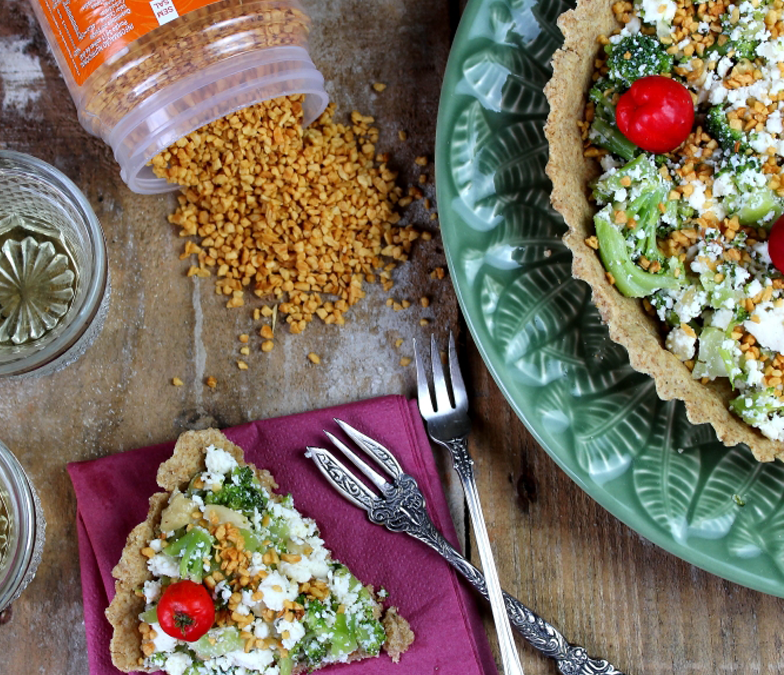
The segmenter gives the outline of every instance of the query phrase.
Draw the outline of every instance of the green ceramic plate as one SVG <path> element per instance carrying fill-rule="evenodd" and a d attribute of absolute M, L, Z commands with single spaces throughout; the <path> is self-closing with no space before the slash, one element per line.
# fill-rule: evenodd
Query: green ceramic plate
<path fill-rule="evenodd" d="M 550 75 L 550 59 L 562 39 L 555 20 L 570 5 L 560 0 L 469 0 L 448 61 L 437 125 L 436 160 L 439 214 L 450 270 L 465 318 L 487 365 L 514 410 L 557 463 L 592 497 L 637 532 L 680 558 L 728 580 L 784 598 L 784 464 L 758 464 L 745 446 L 725 449 L 708 426 L 691 426 L 681 403 L 659 401 L 651 379 L 630 369 L 625 351 L 610 341 L 585 284 L 571 278 L 571 255 L 560 240 L 566 226 L 548 204 L 550 187 L 544 171 L 548 151 L 542 128 L 548 109 L 542 90 Z"/>

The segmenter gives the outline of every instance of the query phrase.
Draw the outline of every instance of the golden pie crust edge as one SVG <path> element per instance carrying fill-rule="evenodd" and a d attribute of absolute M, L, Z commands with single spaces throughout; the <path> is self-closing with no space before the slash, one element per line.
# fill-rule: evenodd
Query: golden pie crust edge
<path fill-rule="evenodd" d="M 154 535 L 155 529 L 172 491 L 186 487 L 192 476 L 203 469 L 206 447 L 213 445 L 230 453 L 241 466 L 247 465 L 253 468 L 261 482 L 274 497 L 278 487 L 268 470 L 260 470 L 244 461 L 244 451 L 216 428 L 201 431 L 187 431 L 178 438 L 172 456 L 160 465 L 156 478 L 158 485 L 166 491 L 151 495 L 146 520 L 135 527 L 128 536 L 119 562 L 111 572 L 115 580 L 115 596 L 106 611 L 106 616 L 113 628 L 110 649 L 113 665 L 124 672 L 157 672 L 158 668 L 146 669 L 138 665 L 142 655 L 138 615 L 144 611 L 145 600 L 136 593 L 152 576 L 147 568 L 147 560 L 140 551 Z M 381 618 L 380 603 L 378 611 L 387 636 L 383 649 L 396 663 L 413 641 L 414 635 L 406 619 L 399 615 L 396 607 L 388 607 Z M 358 652 L 348 658 L 349 662 L 367 658 L 369 654 Z M 306 666 L 295 668 L 293 675 L 308 671 Z M 372 587 L 367 587 L 375 598 Z"/>
<path fill-rule="evenodd" d="M 588 183 L 602 171 L 597 162 L 583 156 L 583 143 L 578 123 L 583 117 L 587 91 L 591 85 L 595 59 L 599 49 L 598 36 L 612 34 L 620 25 L 615 18 L 610 0 L 578 0 L 576 7 L 560 16 L 557 23 L 564 37 L 564 44 L 552 57 L 553 74 L 544 91 L 551 109 L 544 129 L 549 145 L 549 160 L 545 170 L 553 185 L 551 200 L 554 208 L 560 212 L 569 229 L 563 240 L 573 254 L 572 275 L 590 284 L 592 298 L 609 330 L 610 339 L 626 348 L 631 367 L 653 377 L 658 396 L 665 401 L 676 399 L 684 401 L 688 419 L 694 424 L 710 423 L 723 443 L 728 446 L 745 443 L 758 461 L 784 460 L 784 444 L 767 438 L 729 411 L 728 406 L 732 393 L 729 383 L 725 381 L 701 384 L 681 361 L 665 348 L 657 321 L 645 312 L 640 300 L 623 296 L 608 280 L 597 252 L 584 243 L 594 233 L 593 216 L 596 208 L 588 200 Z"/>

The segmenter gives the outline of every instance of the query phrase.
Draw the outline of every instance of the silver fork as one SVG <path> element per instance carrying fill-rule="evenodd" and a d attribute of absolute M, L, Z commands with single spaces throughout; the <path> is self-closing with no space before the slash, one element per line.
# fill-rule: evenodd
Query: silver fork
<path fill-rule="evenodd" d="M 427 512 L 424 498 L 414 478 L 404 472 L 393 454 L 381 444 L 342 421 L 334 420 L 352 441 L 366 453 L 374 458 L 383 472 L 393 480 L 386 479 L 339 439 L 329 432 L 324 432 L 338 450 L 368 478 L 381 494 L 374 491 L 358 478 L 332 453 L 324 448 L 308 447 L 306 455 L 313 459 L 320 471 L 342 496 L 368 513 L 369 520 L 394 532 L 403 532 L 427 544 L 464 576 L 485 599 L 489 599 L 486 582 L 482 573 L 470 563 L 445 539 L 432 522 Z M 606 660 L 590 658 L 583 647 L 570 644 L 560 632 L 511 595 L 502 591 L 507 615 L 513 627 L 536 649 L 546 656 L 555 660 L 559 671 L 564 675 L 625 675 Z"/>
<path fill-rule="evenodd" d="M 498 636 L 500 652 L 504 670 L 507 675 L 524 675 L 505 609 L 502 592 L 486 528 L 474 474 L 473 461 L 468 453 L 467 440 L 471 425 L 468 413 L 468 399 L 457 359 L 453 335 L 450 331 L 448 358 L 453 403 L 450 399 L 449 390 L 434 336 L 431 336 L 431 364 L 435 402 L 434 406 L 423 365 L 414 340 L 414 351 L 416 363 L 419 410 L 426 423 L 428 433 L 431 439 L 449 450 L 454 467 L 461 481 L 466 498 L 482 566 L 486 579 L 492 613 Z"/>

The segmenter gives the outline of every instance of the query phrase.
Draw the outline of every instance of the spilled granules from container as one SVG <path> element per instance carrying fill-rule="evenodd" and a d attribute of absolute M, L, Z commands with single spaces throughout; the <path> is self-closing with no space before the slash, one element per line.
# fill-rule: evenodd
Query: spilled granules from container
<path fill-rule="evenodd" d="M 169 219 L 187 240 L 181 257 L 195 259 L 187 274 L 216 277 L 216 292 L 228 297 L 227 307 L 244 307 L 249 291 L 277 309 L 294 333 L 300 333 L 315 316 L 327 323 L 344 324 L 344 312 L 365 296 L 364 283 L 381 282 L 387 291 L 392 287 L 391 273 L 397 264 L 406 260 L 415 239 L 430 237 L 410 226 L 399 227 L 400 214 L 395 210 L 403 195 L 385 155 L 376 155 L 377 132 L 373 118 L 353 112 L 350 125 L 335 123 L 333 105 L 306 129 L 302 127 L 302 96 L 290 96 L 262 102 L 199 128 L 153 159 L 154 174 L 183 186 L 176 212 Z"/>

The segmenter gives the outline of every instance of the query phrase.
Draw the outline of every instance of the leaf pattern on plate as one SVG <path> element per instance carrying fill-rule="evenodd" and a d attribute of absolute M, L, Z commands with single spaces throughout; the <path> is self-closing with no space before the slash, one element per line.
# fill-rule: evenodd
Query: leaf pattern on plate
<path fill-rule="evenodd" d="M 688 521 L 691 504 L 697 491 L 700 479 L 701 463 L 700 454 L 692 449 L 685 449 L 673 444 L 678 424 L 689 423 L 677 415 L 679 406 L 671 401 L 662 405 L 655 421 L 654 429 L 643 451 L 634 463 L 633 478 L 639 500 L 649 515 L 672 535 L 675 540 L 682 543 L 686 541 L 689 532 Z"/>
<path fill-rule="evenodd" d="M 549 77 L 549 73 L 544 72 L 531 61 L 521 50 L 504 46 L 481 51 L 467 60 L 464 66 L 464 77 L 457 92 L 474 96 L 486 109 L 496 112 L 507 112 L 516 114 L 540 117 L 547 114 L 547 104 L 543 89 Z"/>
<path fill-rule="evenodd" d="M 565 254 L 552 263 L 527 269 L 508 285 L 500 297 L 495 315 L 496 336 L 505 361 L 511 364 L 531 350 L 542 346 L 561 336 L 570 325 L 577 320 L 583 308 L 587 295 L 585 285 L 571 277 L 571 261 Z"/>
<path fill-rule="evenodd" d="M 728 533 L 739 513 L 737 498 L 749 503 L 769 500 L 770 482 L 765 478 L 769 470 L 766 465 L 758 463 L 745 448 L 736 447 L 723 454 L 719 461 L 707 477 L 707 480 L 696 501 L 693 515 L 690 521 L 690 532 L 705 537 L 722 537 Z M 781 481 L 774 488 L 777 495 L 781 495 Z"/>
<path fill-rule="evenodd" d="M 752 495 L 744 492 L 733 494 L 733 499 L 739 507 L 736 521 L 728 537 L 728 548 L 733 554 L 744 558 L 753 557 L 765 552 L 775 556 L 780 567 L 783 561 L 778 559 L 784 546 L 780 534 L 784 525 L 784 515 L 781 486 L 784 481 L 784 467 L 778 463 L 765 466 L 757 488 Z"/>
<path fill-rule="evenodd" d="M 496 195 L 502 195 L 516 192 L 525 187 L 550 185 L 544 173 L 548 158 L 548 147 L 541 121 L 525 119 L 499 129 L 475 158 L 479 171 L 486 175 L 493 175 Z"/>
<path fill-rule="evenodd" d="M 571 257 L 560 240 L 566 227 L 549 202 L 550 185 L 545 174 L 547 147 L 543 129 L 546 116 L 541 89 L 550 74 L 549 59 L 562 42 L 556 18 L 573 4 L 559 0 L 470 0 L 450 58 L 439 120 L 436 168 L 442 232 L 460 302 L 476 341 L 482 345 L 486 363 L 522 419 L 542 441 L 546 450 L 594 497 L 655 543 L 715 573 L 784 597 L 784 464 L 759 465 L 745 447 L 723 448 L 709 425 L 692 426 L 681 403 L 659 401 L 651 379 L 632 370 L 625 350 L 611 341 L 590 296 L 589 287 L 571 277 Z"/>
<path fill-rule="evenodd" d="M 602 320 L 596 307 L 592 304 L 587 306 L 586 310 L 581 318 L 581 331 L 584 348 L 584 356 L 587 368 L 592 371 L 609 372 L 619 368 L 630 369 L 626 350 L 621 346 L 611 340 L 606 327 Z"/>
<path fill-rule="evenodd" d="M 632 460 L 648 441 L 655 419 L 654 410 L 656 403 L 651 396 L 653 385 L 650 379 L 634 374 L 622 380 L 611 389 L 604 391 L 600 396 L 575 399 L 572 405 L 575 430 L 575 450 L 579 465 L 600 485 L 624 473 L 631 464 Z"/>
<path fill-rule="evenodd" d="M 496 212 L 496 192 L 492 174 L 483 173 L 477 159 L 483 152 L 492 137 L 491 128 L 487 121 L 482 107 L 478 101 L 466 107 L 454 127 L 450 158 L 451 176 L 458 194 L 453 206 L 472 228 L 480 230 L 492 229 L 501 222 L 501 215 Z"/>

